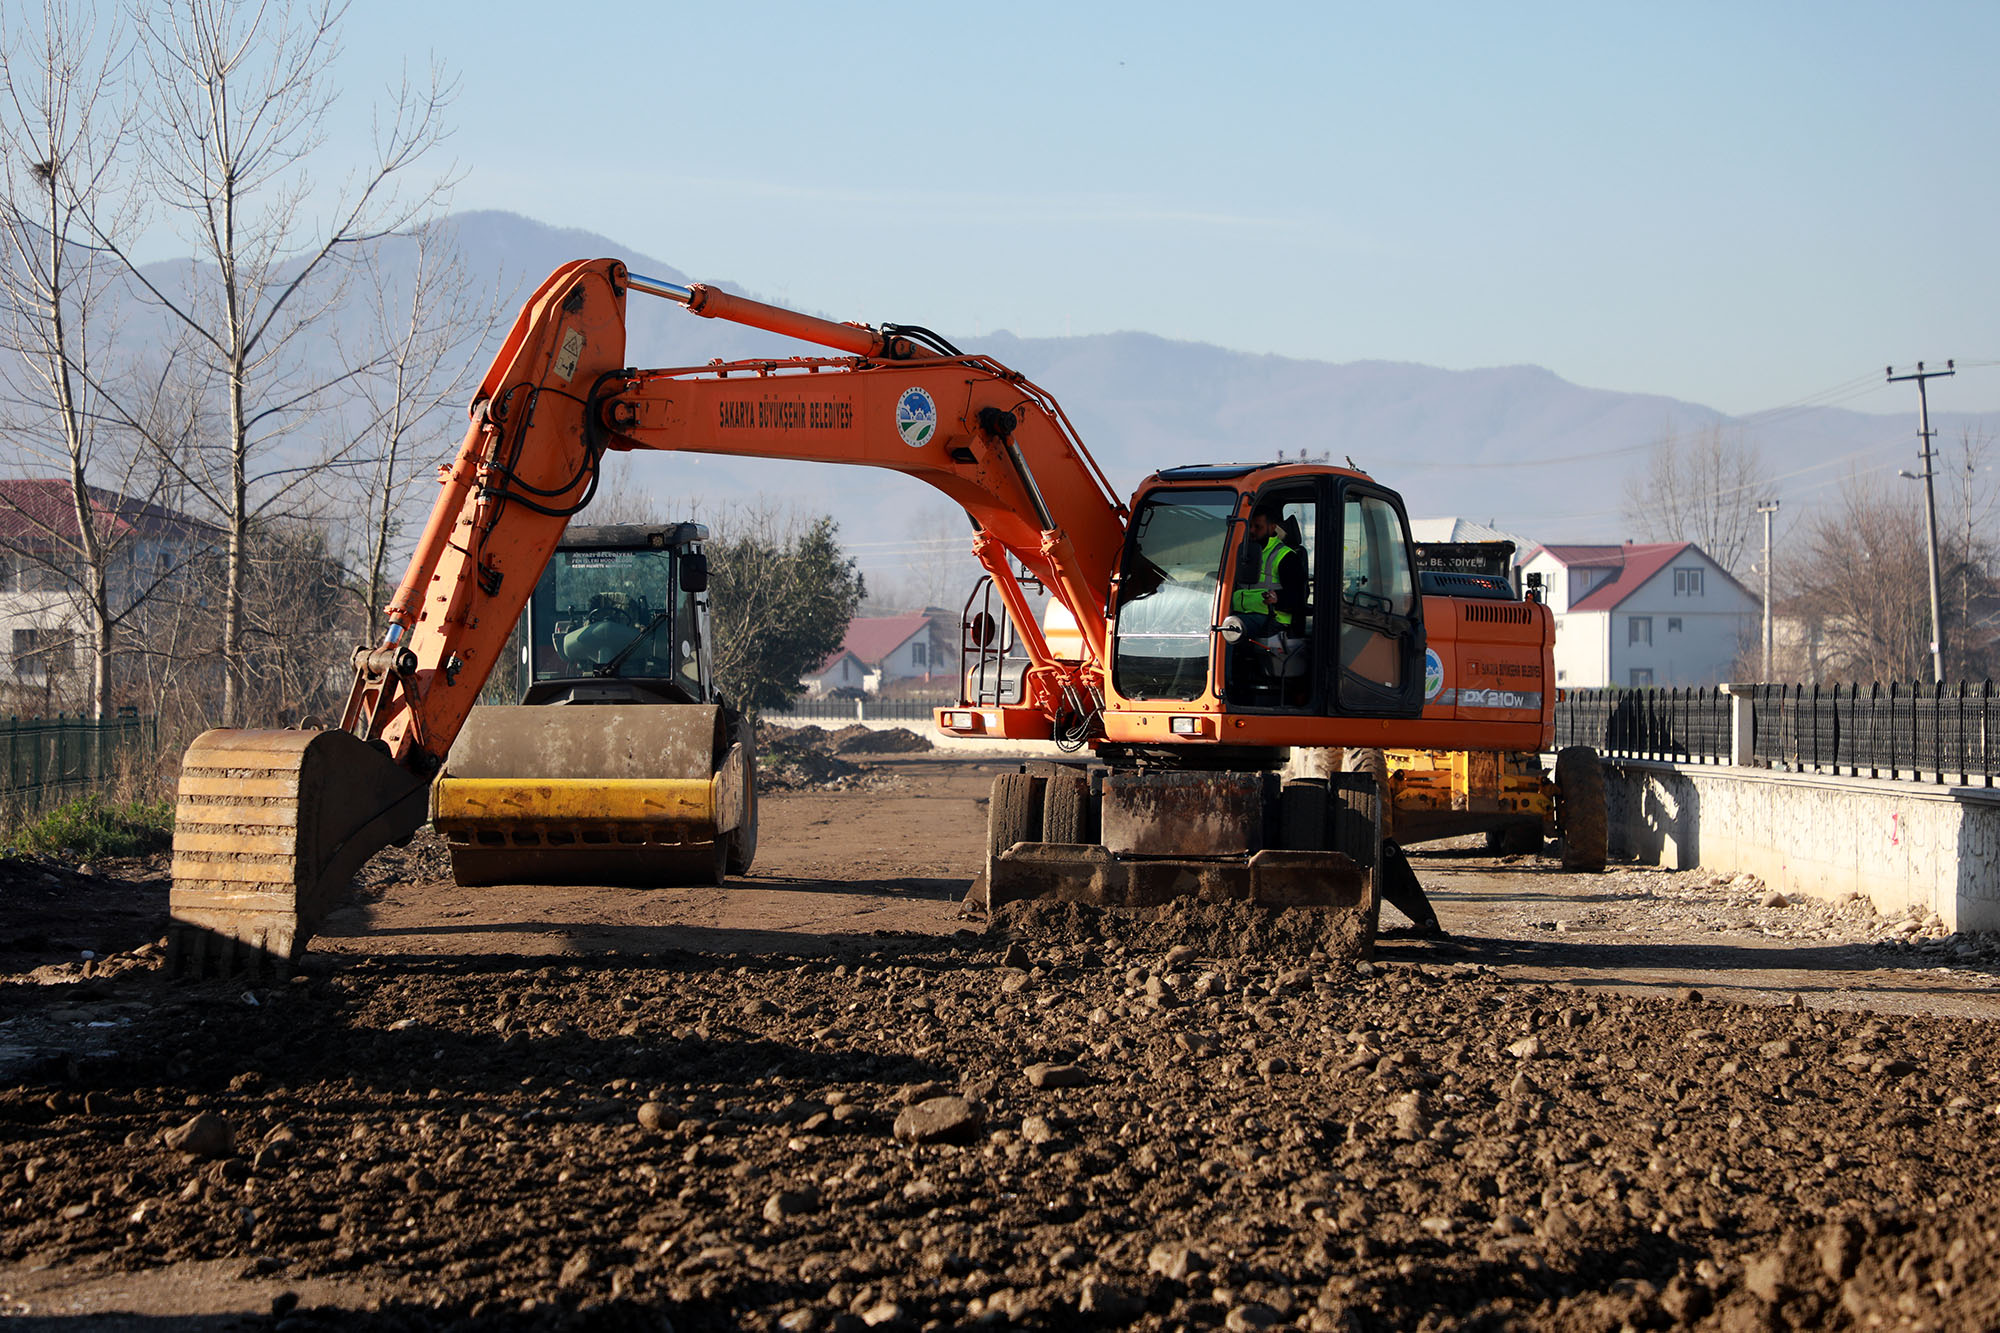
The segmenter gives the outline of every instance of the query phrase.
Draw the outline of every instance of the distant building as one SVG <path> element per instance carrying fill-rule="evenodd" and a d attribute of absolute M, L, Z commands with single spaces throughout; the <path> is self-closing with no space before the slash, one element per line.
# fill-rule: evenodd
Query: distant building
<path fill-rule="evenodd" d="M 1542 575 L 1545 599 L 1556 619 L 1555 666 L 1558 686 L 1573 688 L 1713 685 L 1727 681 L 1742 649 L 1755 642 L 1761 603 L 1696 545 L 1685 543 L 1543 546 L 1532 550 L 1520 567 L 1525 578 Z"/>
<path fill-rule="evenodd" d="M 1461 517 L 1445 516 L 1441 517 L 1411 517 L 1410 522 L 1412 540 L 1419 543 L 1459 543 L 1512 542 L 1518 555 L 1535 549 L 1536 545 L 1515 534 L 1490 525 Z"/>
<path fill-rule="evenodd" d="M 802 680 L 811 696 L 820 697 L 837 690 L 858 688 L 871 695 L 929 685 L 955 687 L 957 668 L 957 618 L 939 608 L 927 608 L 926 612 L 884 617 L 858 617 L 851 621 L 841 647 Z"/>
<path fill-rule="evenodd" d="M 48 479 L 0 479 L 0 643 L 7 655 L 0 663 L 0 682 L 48 690 L 73 673 L 87 671 L 88 622 L 79 600 L 84 574 L 75 551 L 80 539 L 71 484 Z M 219 547 L 224 535 L 213 526 L 170 509 L 93 487 L 88 490 L 99 536 L 113 552 L 110 570 L 112 604 L 119 611 L 158 581 L 171 576 L 198 553 Z"/>

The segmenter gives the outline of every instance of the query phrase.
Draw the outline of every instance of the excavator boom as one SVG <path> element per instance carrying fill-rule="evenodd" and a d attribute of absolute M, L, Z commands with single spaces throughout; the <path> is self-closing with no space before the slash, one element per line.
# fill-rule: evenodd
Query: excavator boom
<path fill-rule="evenodd" d="M 356 865 L 425 821 L 424 791 L 441 769 L 569 519 L 589 503 L 608 451 L 669 450 L 880 467 L 922 480 L 959 504 L 973 521 L 972 549 L 999 594 L 1022 656 L 982 664 L 941 724 L 964 735 L 1033 736 L 1095 746 L 1109 769 L 1060 764 L 995 787 L 988 865 L 994 889 L 1118 902 L 1182 895 L 1343 904 L 1372 922 L 1381 820 L 1366 777 L 1281 781 L 1275 772 L 1288 746 L 1537 749 L 1553 719 L 1546 609 L 1440 606 L 1450 626 L 1427 651 L 1401 498 L 1358 471 L 1300 462 L 1169 467 L 1123 504 L 1051 396 L 1009 368 L 913 326 L 839 324 L 708 288 L 632 276 L 618 260 L 565 264 L 528 301 L 479 387 L 466 432 L 376 645 L 361 649 L 339 729 L 325 733 L 207 732 L 189 751 L 181 783 L 172 904 L 178 958 L 296 957 Z M 626 365 L 626 301 L 634 291 L 671 299 L 690 311 L 811 341 L 833 353 L 641 371 Z M 1043 633 L 1023 580 L 1045 587 L 1062 613 Z M 1266 593 L 1239 572 L 1262 559 Z"/>
<path fill-rule="evenodd" d="M 465 723 L 567 521 L 590 502 L 606 451 L 664 448 L 876 465 L 922 478 L 964 505 L 979 527 L 974 550 L 1002 588 L 1018 625 L 1036 622 L 1008 559 L 1042 580 L 1086 628 L 1082 658 L 1060 658 L 1035 634 L 1031 695 L 1050 711 L 1094 695 L 1104 667 L 1103 611 L 1123 534 L 1124 509 L 1050 397 L 995 361 L 957 354 L 931 335 L 826 321 L 708 288 L 632 278 L 620 261 L 571 262 L 550 275 L 524 306 L 479 387 L 465 435 L 388 612 L 384 639 L 355 653 L 355 680 L 337 732 L 207 732 L 185 757 L 177 804 L 173 952 L 184 967 L 261 956 L 294 961 L 360 861 L 423 826 L 426 789 Z M 625 305 L 632 290 L 669 297 L 692 311 L 806 339 L 846 355 L 653 371 L 626 368 Z"/>

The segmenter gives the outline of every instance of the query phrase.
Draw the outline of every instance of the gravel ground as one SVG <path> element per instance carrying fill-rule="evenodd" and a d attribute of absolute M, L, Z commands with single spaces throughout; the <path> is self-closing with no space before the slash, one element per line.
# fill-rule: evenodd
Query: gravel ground
<path fill-rule="evenodd" d="M 116 1045 L 34 1072 L 0 1095 L 0 1287 L 24 1314 L 35 1268 L 128 1270 L 225 1259 L 250 1280 L 312 1290 L 367 1276 L 365 1308 L 305 1300 L 243 1326 L 784 1328 L 1299 1328 L 1990 1327 L 2000 1318 L 1996 1173 L 1985 1143 L 1999 1110 L 1992 1030 L 1982 1024 L 1711 1004 L 1692 991 L 1671 999 L 1600 999 L 1506 980 L 1480 963 L 1348 966 L 1308 951 L 1310 929 L 1263 934 L 1256 954 L 1156 947 L 1160 922 L 1134 938 L 883 941 L 840 958 L 661 956 L 560 965 L 360 963 L 270 988 L 162 987 L 144 966 L 59 987 L 7 986 L 7 1006 L 54 1004 Z"/>
<path fill-rule="evenodd" d="M 468 953 L 448 931 L 479 918 L 474 897 L 446 895 L 433 839 L 378 857 L 361 876 L 360 935 L 334 941 L 291 983 L 167 984 L 157 950 L 163 865 L 0 862 L 0 1314 L 45 1329 L 780 1329 L 800 1333 L 990 1327 L 1184 1329 L 1984 1329 L 2000 1326 L 2000 1185 L 1987 1143 L 2000 1119 L 1994 1024 L 1951 1008 L 1991 1013 L 2000 948 L 1927 919 L 1777 897 L 1753 879 L 1630 868 L 1570 877 L 1546 861 L 1437 849 L 1417 862 L 1454 937 L 1438 943 L 1389 936 L 1373 963 L 1353 964 L 1316 919 L 1188 909 L 1141 921 L 1017 906 L 991 928 L 950 909 L 983 836 L 972 809 L 987 775 L 919 757 L 878 760 L 880 790 L 829 783 L 771 800 L 772 870 L 706 896 L 661 895 L 583 956 Z M 933 924 L 904 932 L 715 932 L 756 903 L 787 920 L 807 892 L 872 910 L 844 920 Z M 630 895 L 563 904 L 595 920 Z M 1733 993 L 1797 998 L 1754 1006 L 1718 998 L 1724 976 Z M 507 927 L 522 904 L 498 896 L 486 914 Z M 682 935 L 646 914 L 672 909 L 694 926 Z M 904 879 L 926 854 L 937 883 Z"/>

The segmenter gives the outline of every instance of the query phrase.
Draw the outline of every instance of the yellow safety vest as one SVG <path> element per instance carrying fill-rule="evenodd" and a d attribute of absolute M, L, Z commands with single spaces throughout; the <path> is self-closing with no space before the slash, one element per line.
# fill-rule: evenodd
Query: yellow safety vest
<path fill-rule="evenodd" d="M 1282 534 L 1275 534 L 1268 539 L 1259 559 L 1259 569 L 1256 581 L 1239 587 L 1232 597 L 1231 609 L 1240 614 L 1269 613 L 1280 626 L 1289 628 L 1294 622 L 1295 615 L 1277 609 L 1277 595 L 1281 586 L 1276 571 L 1285 553 L 1299 549 L 1290 545 Z"/>

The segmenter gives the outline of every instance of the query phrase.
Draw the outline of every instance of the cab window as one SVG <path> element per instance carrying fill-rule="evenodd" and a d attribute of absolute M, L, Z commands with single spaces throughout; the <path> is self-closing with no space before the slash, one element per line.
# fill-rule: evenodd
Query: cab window
<path fill-rule="evenodd" d="M 1339 586 L 1341 603 L 1340 654 L 1340 699 L 1343 706 L 1361 709 L 1407 691 L 1418 664 L 1416 597 L 1410 555 L 1400 514 L 1385 498 L 1350 490 L 1343 502 Z"/>
<path fill-rule="evenodd" d="M 1129 698 L 1197 699 L 1207 690 L 1214 617 L 1230 521 L 1238 496 L 1232 489 L 1154 491 L 1136 506 L 1116 601 L 1116 623 L 1113 650 L 1113 681 L 1118 692 Z"/>

